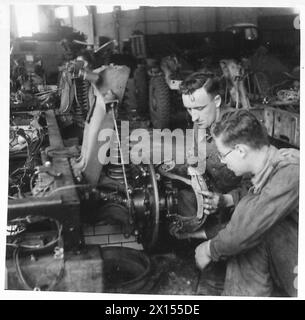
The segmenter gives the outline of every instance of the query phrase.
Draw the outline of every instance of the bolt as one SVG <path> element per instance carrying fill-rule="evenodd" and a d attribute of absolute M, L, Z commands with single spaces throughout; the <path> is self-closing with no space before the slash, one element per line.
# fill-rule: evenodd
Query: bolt
<path fill-rule="evenodd" d="M 37 261 L 36 257 L 32 254 L 31 253 L 30 260 L 33 261 Z"/>
<path fill-rule="evenodd" d="M 50 161 L 46 161 L 44 164 L 45 167 L 51 167 L 51 162 Z"/>

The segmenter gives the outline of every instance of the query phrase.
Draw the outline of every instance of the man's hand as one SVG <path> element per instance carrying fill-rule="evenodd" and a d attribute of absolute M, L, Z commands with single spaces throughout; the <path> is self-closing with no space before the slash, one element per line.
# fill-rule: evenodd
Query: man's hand
<path fill-rule="evenodd" d="M 189 150 L 186 155 L 186 162 L 188 166 L 195 166 L 198 162 L 198 156 L 195 156 L 193 152 L 194 151 Z"/>
<path fill-rule="evenodd" d="M 196 239 L 208 239 L 204 230 L 201 230 L 193 232 L 185 232 L 180 229 L 175 223 L 172 223 L 169 228 L 169 233 L 174 237 L 180 240 L 187 239 L 195 238 Z"/>
<path fill-rule="evenodd" d="M 190 235 L 190 233 L 186 232 L 182 232 L 180 228 L 174 223 L 172 223 L 169 228 L 169 233 L 174 237 L 177 239 L 181 240 L 183 239 L 187 239 L 191 238 Z"/>
<path fill-rule="evenodd" d="M 197 267 L 201 270 L 202 270 L 211 262 L 211 258 L 209 244 L 210 246 L 210 241 L 207 241 L 200 244 L 200 245 L 196 247 L 195 252 L 195 259 Z"/>
<path fill-rule="evenodd" d="M 221 197 L 223 197 L 223 195 L 219 193 L 215 193 L 208 191 L 201 191 L 200 193 L 204 195 L 205 196 L 204 203 L 204 213 L 208 215 L 212 213 L 214 213 L 221 207 L 221 203 L 224 201 L 221 201 Z"/>

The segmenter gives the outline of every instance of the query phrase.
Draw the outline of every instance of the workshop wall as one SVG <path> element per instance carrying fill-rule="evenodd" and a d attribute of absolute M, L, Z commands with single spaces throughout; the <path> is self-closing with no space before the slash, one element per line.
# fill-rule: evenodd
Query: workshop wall
<path fill-rule="evenodd" d="M 118 20 L 118 24 L 116 25 L 113 13 L 109 13 L 97 14 L 95 19 L 96 37 L 105 36 L 111 38 L 116 38 L 119 33 L 120 41 L 127 38 L 136 30 L 142 31 L 144 34 L 175 33 L 208 32 L 220 31 L 230 24 L 244 22 L 257 23 L 257 17 L 264 15 L 282 15 L 296 13 L 296 9 L 286 8 L 265 8 L 231 7 L 143 7 L 137 10 L 122 10 L 119 15 Z M 89 42 L 93 42 L 92 25 L 90 14 L 86 16 L 64 19 L 64 23 L 87 35 Z M 40 32 L 47 32 L 49 26 L 54 20 L 54 12 L 52 16 L 50 6 L 40 6 Z M 11 5 L 11 32 L 17 35 L 17 26 L 15 20 L 14 9 Z"/>
<path fill-rule="evenodd" d="M 129 37 L 135 29 L 149 35 L 161 33 L 182 33 L 222 31 L 227 26 L 236 23 L 246 22 L 251 23 L 257 23 L 257 19 L 259 15 L 283 15 L 292 13 L 292 8 L 271 8 L 225 7 L 141 7 L 137 10 L 121 10 L 116 21 L 114 13 L 109 13 L 97 14 L 95 22 L 97 37 L 102 36 L 111 38 L 115 38 L 121 41 Z M 72 17 L 73 28 L 86 34 L 90 39 L 90 19 L 87 15 L 86 17 Z"/>
<path fill-rule="evenodd" d="M 251 8 L 229 7 L 222 7 L 220 8 L 216 8 L 217 14 L 216 13 L 217 19 L 217 28 L 219 31 L 223 30 L 230 25 L 237 23 L 252 23 L 256 24 L 257 22 L 258 10 L 257 8 Z"/>
<path fill-rule="evenodd" d="M 83 32 L 87 37 L 87 42 L 89 43 L 93 43 L 91 28 L 90 20 L 90 16 L 88 14 L 87 16 L 79 17 L 72 17 L 72 25 L 75 30 Z"/>
<path fill-rule="evenodd" d="M 215 9 L 217 12 L 216 16 L 217 18 L 217 29 L 222 30 L 229 25 L 237 23 L 252 23 L 257 24 L 258 16 L 263 16 L 284 15 L 291 14 L 295 12 L 295 10 L 290 8 L 258 8 L 248 7 L 250 8 L 245 7 L 241 8 L 242 7 L 220 7 Z"/>
<path fill-rule="evenodd" d="M 138 10 L 121 11 L 118 20 L 118 24 L 120 39 L 121 40 L 129 38 L 133 31 L 137 30 L 149 35 L 161 33 L 181 33 L 209 31 L 214 32 L 216 27 L 215 18 L 215 8 L 198 8 L 194 7 L 190 8 L 164 7 L 142 7 Z M 116 32 L 115 20 L 112 13 L 106 13 L 96 15 L 96 29 L 99 36 L 106 36 L 110 38 L 115 38 Z"/>

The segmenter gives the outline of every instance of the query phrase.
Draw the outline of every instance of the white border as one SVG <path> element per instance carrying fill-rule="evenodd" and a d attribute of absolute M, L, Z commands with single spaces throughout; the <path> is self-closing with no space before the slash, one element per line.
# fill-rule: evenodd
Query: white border
<path fill-rule="evenodd" d="M 8 145 L 9 119 L 9 20 L 9 5 L 21 3 L 42 4 L 83 4 L 100 5 L 102 1 L 68 1 L 64 0 L 58 1 L 24 1 L 20 0 L 10 1 L 1 1 L 0 8 L 0 37 L 1 41 L 0 60 L 0 99 L 1 103 L 0 108 L 0 148 L 1 156 L 0 181 L 2 181 L 1 187 L 0 198 L 1 207 L 0 220 L 0 299 L 9 300 L 13 299 L 48 300 L 60 299 L 63 300 L 70 299 L 74 300 L 78 299 L 85 300 L 155 300 L 162 300 L 166 299 L 177 300 L 210 300 L 221 299 L 239 300 L 242 298 L 236 297 L 222 297 L 188 296 L 178 295 L 173 296 L 155 295 L 134 295 L 90 293 L 51 292 L 7 291 L 3 290 L 4 284 L 6 229 L 7 201 Z M 305 235 L 304 231 L 305 227 L 304 208 L 304 201 L 301 196 L 300 202 L 299 241 L 298 296 L 297 300 L 305 298 Z M 266 3 L 266 0 L 254 1 L 231 1 L 229 2 L 214 0 L 212 6 L 235 7 L 298 7 L 301 11 L 301 21 L 304 21 L 304 6 L 301 1 L 281 0 Z M 304 49 L 302 46 L 304 42 L 304 33 L 301 25 L 301 84 L 305 82 L 304 73 Z M 140 1 L 133 1 L 129 0 L 123 2 L 148 6 L 161 6 L 159 1 L 154 0 Z M 210 6 L 211 1 L 204 0 L 190 0 L 187 6 Z M 304 194 L 304 165 L 301 165 L 300 177 L 300 195 Z M 304 130 L 301 128 L 300 137 L 301 141 L 301 164 L 305 164 L 303 152 Z M 304 107 L 304 85 L 301 85 L 301 104 Z M 172 1 L 168 0 L 162 0 L 162 6 L 173 6 Z M 185 6 L 185 0 L 176 0 L 174 6 Z M 102 2 L 116 5 L 123 1 L 117 1 L 105 0 Z M 301 107 L 301 126 L 302 128 L 304 121 L 304 113 Z M 277 298 L 267 298 L 267 300 L 274 300 Z M 248 300 L 253 298 L 243 298 L 241 299 Z M 260 300 L 265 300 L 265 298 L 257 298 Z"/>

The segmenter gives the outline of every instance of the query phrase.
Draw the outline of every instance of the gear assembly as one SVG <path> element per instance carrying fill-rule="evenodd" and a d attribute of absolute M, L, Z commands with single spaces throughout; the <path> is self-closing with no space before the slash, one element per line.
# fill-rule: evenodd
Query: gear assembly
<path fill-rule="evenodd" d="M 197 206 L 197 227 L 201 226 L 206 218 L 202 206 L 204 196 L 198 192 L 207 189 L 206 183 L 195 167 L 188 167 L 189 178 L 170 172 L 175 166 L 174 161 L 157 164 L 133 164 L 123 158 L 122 145 L 130 145 L 129 137 L 120 136 L 120 111 L 130 71 L 127 66 L 103 66 L 94 70 L 88 69 L 88 63 L 81 56 L 61 66 L 59 109 L 54 104 L 46 107 L 40 103 L 40 109 L 32 110 L 31 103 L 22 101 L 14 102 L 14 108 L 19 110 L 12 112 L 11 123 L 10 156 L 16 167 L 22 158 L 26 159 L 24 165 L 10 173 L 8 212 L 8 245 L 16 264 L 22 251 L 42 252 L 53 245 L 56 250 L 79 250 L 84 244 L 84 238 L 81 231 L 81 222 L 104 221 L 121 225 L 123 237 L 127 240 L 132 236 L 148 252 L 153 251 L 159 239 L 160 225 L 178 224 L 180 230 L 190 223 L 190 219 L 185 219 L 177 213 L 178 193 L 176 182 L 190 186 L 196 194 Z M 35 225 L 45 221 L 49 222 L 51 230 L 55 220 L 59 227 L 57 236 L 46 245 L 42 244 L 46 239 L 41 240 L 42 235 L 31 240 L 39 242 L 33 245 L 25 245 L 23 235 Z M 65 146 L 60 130 L 72 121 L 80 125 L 84 132 L 81 146 Z M 106 147 L 99 142 L 99 132 L 106 129 L 113 131 Z M 103 161 L 110 152 L 118 155 L 108 164 L 103 166 Z M 31 288 L 22 275 L 20 276 L 25 287 Z M 54 91 L 44 93 L 39 92 L 39 96 L 55 94 Z M 108 152 L 100 153 L 101 146 Z M 60 239 L 61 247 L 55 242 Z"/>

